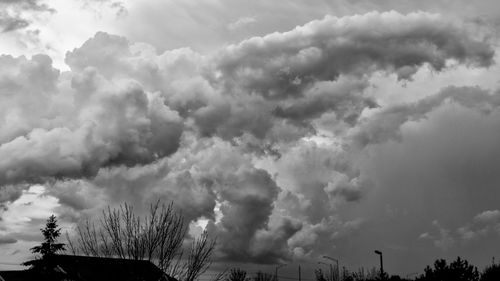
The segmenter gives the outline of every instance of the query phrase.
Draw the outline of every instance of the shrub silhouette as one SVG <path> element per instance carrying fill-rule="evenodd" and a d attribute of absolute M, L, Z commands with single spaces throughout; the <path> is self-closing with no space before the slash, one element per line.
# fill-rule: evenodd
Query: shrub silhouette
<path fill-rule="evenodd" d="M 356 271 L 345 270 L 341 277 L 340 281 L 376 281 L 380 280 L 393 281 L 408 281 L 412 280 L 421 281 L 500 281 L 500 264 L 492 264 L 484 269 L 481 275 L 475 266 L 469 263 L 467 260 L 457 257 L 458 258 L 449 264 L 443 259 L 439 259 L 435 261 L 432 267 L 428 266 L 424 269 L 424 273 L 415 279 L 409 279 L 409 276 L 417 274 L 414 273 L 406 275 L 406 278 L 396 275 L 389 276 L 385 273 L 382 277 L 380 271 L 375 268 L 368 270 L 361 268 Z M 238 268 L 233 268 L 224 281 L 276 281 L 273 275 L 264 273 L 260 271 L 251 279 L 247 277 L 247 272 Z M 315 269 L 315 281 L 332 281 L 322 269 Z"/>
<path fill-rule="evenodd" d="M 403 281 L 408 280 L 410 279 L 401 278 L 400 276 L 396 275 L 392 275 L 391 277 L 386 280 L 393 281 Z"/>
<path fill-rule="evenodd" d="M 433 268 L 427 266 L 424 271 L 426 272 L 416 280 L 423 281 L 479 281 L 480 276 L 478 271 L 476 267 L 469 264 L 467 260 L 464 260 L 457 256 L 457 259 L 448 265 L 446 261 L 443 259 L 436 260 Z"/>
<path fill-rule="evenodd" d="M 480 281 L 496 281 L 500 280 L 500 264 L 493 264 L 487 267 L 486 267 L 481 276 Z"/>
<path fill-rule="evenodd" d="M 234 268 L 232 269 L 231 269 L 227 277 L 226 276 L 226 281 L 248 281 L 247 274 L 247 272 L 238 268 Z"/>
<path fill-rule="evenodd" d="M 259 271 L 260 272 L 257 272 L 253 279 L 253 281 L 273 281 L 275 280 L 274 275 L 273 275 Z"/>

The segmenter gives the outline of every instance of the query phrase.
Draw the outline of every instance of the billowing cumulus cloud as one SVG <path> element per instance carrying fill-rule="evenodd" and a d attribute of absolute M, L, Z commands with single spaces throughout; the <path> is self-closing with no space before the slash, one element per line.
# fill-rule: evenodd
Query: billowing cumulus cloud
<path fill-rule="evenodd" d="M 120 81 L 115 83 L 105 79 L 90 67 L 72 76 L 59 77 L 59 71 L 52 68 L 50 58 L 39 55 L 31 59 L 3 57 L 3 71 L 1 83 L 4 90 L 3 116 L 0 152 L 2 156 L 0 178 L 4 184 L 26 181 L 38 181 L 45 177 L 77 177 L 94 175 L 101 166 L 120 164 L 132 165 L 151 161 L 169 154 L 177 149 L 183 125 L 177 112 L 173 111 L 163 104 L 163 98 L 156 93 L 146 93 L 140 84 L 133 81 Z"/>
<path fill-rule="evenodd" d="M 439 15 L 421 12 L 408 14 L 371 12 L 367 14 L 337 18 L 328 16 L 286 32 L 251 38 L 220 49 L 215 54 L 205 55 L 188 48 L 159 52 L 148 44 L 131 42 L 124 37 L 101 32 L 66 54 L 67 72 L 56 69 L 48 56 L 14 57 L 0 56 L 0 201 L 11 207 L 31 183 L 45 184 L 44 194 L 58 202 L 53 204 L 65 221 L 75 222 L 108 206 L 130 201 L 138 211 L 144 211 L 149 203 L 158 199 L 172 201 L 190 223 L 205 222 L 210 233 L 218 237 L 217 259 L 228 261 L 271 263 L 312 258 L 327 251 L 319 245 L 332 244 L 341 252 L 349 250 L 344 242 L 348 237 L 368 235 L 377 219 L 362 213 L 380 214 L 373 201 L 383 194 L 392 199 L 400 191 L 390 184 L 381 189 L 388 179 L 404 182 L 408 178 L 392 178 L 394 170 L 400 169 L 403 176 L 412 173 L 405 154 L 387 155 L 385 145 L 413 149 L 414 144 L 428 145 L 421 135 L 438 140 L 453 106 L 466 113 L 465 119 L 483 124 L 475 127 L 477 135 L 491 130 L 498 122 L 499 95 L 477 87 L 449 87 L 412 103 L 384 105 L 366 92 L 374 87 L 370 78 L 373 74 L 394 76 L 397 82 L 411 83 L 416 72 L 424 66 L 436 72 L 451 71 L 457 64 L 474 69 L 493 65 L 493 46 L 464 27 Z M 446 152 L 475 147 L 475 138 L 463 138 L 454 147 L 445 145 L 455 132 L 451 126 L 448 139 L 432 142 L 446 159 Z M 383 208 L 396 217 L 407 202 Z M 425 153 L 415 153 L 421 170 L 427 169 Z M 451 176 L 462 170 L 457 165 L 448 165 Z M 439 230 L 442 237 L 445 245 L 448 232 Z M 476 179 L 482 171 L 472 169 Z M 387 165 L 374 164 L 374 158 Z M 494 142 L 478 143 L 490 147 Z M 456 162 L 451 156 L 445 164 Z"/>
<path fill-rule="evenodd" d="M 290 216 L 297 218 L 302 218 L 310 222 L 316 223 L 324 218 L 325 213 L 333 211 L 338 200 L 350 202 L 359 200 L 361 196 L 365 184 L 364 179 L 360 176 L 360 172 L 354 167 L 349 154 L 342 148 L 335 145 L 319 145 L 312 141 L 308 141 L 300 143 L 283 153 L 281 158 L 272 165 L 276 170 L 278 184 L 284 188 L 288 193 L 279 207 L 287 208 L 294 204 L 288 201 L 296 196 L 298 205 L 288 210 Z"/>
<path fill-rule="evenodd" d="M 342 74 L 364 75 L 377 70 L 395 72 L 400 79 L 409 79 L 422 64 L 427 63 L 437 70 L 444 68 L 447 60 L 452 59 L 469 64 L 487 66 L 491 64 L 493 51 L 488 45 L 465 36 L 464 31 L 448 22 L 444 22 L 439 16 L 425 13 L 413 13 L 405 16 L 395 12 L 380 13 L 374 12 L 365 15 L 339 18 L 326 16 L 323 20 L 314 21 L 288 32 L 271 34 L 264 37 L 255 37 L 229 47 L 220 56 L 219 67 L 222 73 L 230 79 L 226 82 L 230 85 L 233 80 L 236 85 L 270 98 L 300 95 L 303 88 L 318 80 L 335 80 Z"/>
<path fill-rule="evenodd" d="M 367 107 L 376 107 L 376 102 L 359 94 L 367 87 L 367 81 L 342 77 L 335 81 L 324 81 L 315 83 L 314 87 L 305 91 L 302 97 L 295 100 L 288 105 L 279 105 L 273 112 L 275 116 L 299 123 L 309 124 L 312 120 L 322 116 L 326 112 L 334 112 L 336 117 L 352 125 L 356 122 L 363 109 Z"/>
<path fill-rule="evenodd" d="M 279 225 L 269 225 L 269 218 L 273 209 L 273 204 L 277 197 L 279 188 L 266 170 L 254 168 L 250 156 L 242 154 L 240 150 L 228 143 L 218 139 L 208 139 L 184 147 L 167 159 L 143 166 L 129 167 L 122 166 L 103 169 L 89 182 L 73 181 L 56 183 L 51 189 L 50 193 L 60 199 L 60 203 L 71 208 L 92 213 L 107 204 L 115 205 L 124 201 L 132 203 L 139 211 L 143 211 L 149 203 L 159 199 L 167 201 L 173 200 L 174 206 L 180 209 L 187 221 L 196 221 L 200 219 L 210 219 L 208 229 L 222 241 L 218 254 L 220 259 L 231 260 L 247 260 L 263 257 L 270 253 L 275 257 L 268 256 L 270 262 L 280 258 L 287 240 L 301 226 L 285 220 Z M 270 239 L 268 232 L 275 233 L 282 233 L 282 237 L 273 237 L 273 241 L 281 243 L 282 247 L 274 250 L 267 248 L 262 250 L 259 241 Z M 215 221 L 216 215 L 213 211 L 218 204 L 222 217 L 220 221 Z M 93 200 L 87 200 L 91 196 Z"/>

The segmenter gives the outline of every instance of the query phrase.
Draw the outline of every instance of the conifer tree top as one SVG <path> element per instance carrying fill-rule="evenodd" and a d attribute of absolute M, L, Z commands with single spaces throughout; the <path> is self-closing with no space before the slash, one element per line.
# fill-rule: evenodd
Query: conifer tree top
<path fill-rule="evenodd" d="M 32 253 L 38 255 L 37 260 L 45 261 L 51 258 L 50 257 L 55 255 L 59 252 L 65 250 L 65 243 L 57 243 L 57 240 L 60 235 L 61 230 L 57 224 L 57 220 L 55 215 L 51 215 L 47 220 L 45 227 L 46 228 L 40 229 L 43 235 L 44 239 L 41 244 L 30 249 Z M 23 264 L 33 266 L 39 262 L 33 261 L 29 261 Z"/>

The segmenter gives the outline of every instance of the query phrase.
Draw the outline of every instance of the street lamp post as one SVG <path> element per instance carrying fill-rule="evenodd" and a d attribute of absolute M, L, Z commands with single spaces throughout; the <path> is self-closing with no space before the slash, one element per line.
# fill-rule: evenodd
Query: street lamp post
<path fill-rule="evenodd" d="M 286 266 L 286 264 L 279 264 L 281 265 L 277 265 L 275 268 L 275 281 L 278 281 L 278 269 L 282 267 Z"/>
<path fill-rule="evenodd" d="M 327 255 L 323 256 L 323 258 L 331 260 L 336 262 L 336 280 L 339 280 L 340 278 L 339 267 L 339 263 L 338 259 L 336 259 L 332 257 L 326 256 Z"/>
<path fill-rule="evenodd" d="M 377 250 L 373 251 L 378 255 L 379 255 L 380 259 L 380 264 L 381 278 L 384 278 L 383 260 L 383 255 L 381 251 Z"/>
<path fill-rule="evenodd" d="M 318 262 L 318 264 L 322 264 L 327 265 L 329 266 L 330 270 L 331 281 L 333 281 L 333 265 L 331 263 L 329 264 L 322 262 Z"/>

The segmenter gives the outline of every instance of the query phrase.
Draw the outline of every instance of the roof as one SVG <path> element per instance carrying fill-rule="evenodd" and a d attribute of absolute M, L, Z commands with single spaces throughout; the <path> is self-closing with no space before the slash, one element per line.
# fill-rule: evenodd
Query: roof
<path fill-rule="evenodd" d="M 85 256 L 57 255 L 55 258 L 55 262 L 68 280 L 83 281 L 173 281 L 175 279 L 166 275 L 157 267 L 149 261 L 143 260 L 132 260 L 111 258 L 89 257 Z M 6 271 L 0 272 L 0 276 L 6 281 L 29 281 L 34 280 L 35 274 L 27 269 L 23 271 Z"/>
<path fill-rule="evenodd" d="M 28 281 L 35 280 L 36 278 L 33 273 L 27 270 L 21 270 L 19 271 L 0 271 L 0 281 Z"/>

